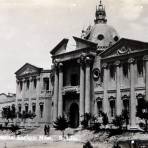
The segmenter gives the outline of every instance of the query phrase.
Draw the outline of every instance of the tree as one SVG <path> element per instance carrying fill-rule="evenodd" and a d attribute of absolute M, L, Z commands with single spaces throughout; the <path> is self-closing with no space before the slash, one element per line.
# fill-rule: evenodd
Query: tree
<path fill-rule="evenodd" d="M 59 116 L 58 118 L 57 116 L 56 122 L 55 120 L 53 125 L 56 130 L 58 130 L 62 131 L 62 134 L 64 138 L 64 132 L 67 127 L 68 129 L 68 122 L 66 118 L 64 117 L 66 116 Z"/>
<path fill-rule="evenodd" d="M 123 130 L 122 129 L 124 122 L 122 115 L 119 115 L 115 116 L 115 117 L 112 122 L 116 127 L 118 127 L 119 130 Z"/>
<path fill-rule="evenodd" d="M 140 118 L 145 120 L 145 130 L 147 133 L 148 123 L 148 102 L 143 99 L 141 99 L 137 106 L 137 109 L 136 116 Z"/>
<path fill-rule="evenodd" d="M 2 118 L 7 119 L 7 120 L 6 127 L 7 125 L 8 124 L 10 119 L 12 120 L 17 117 L 16 108 L 15 110 L 15 105 L 11 105 L 13 106 L 7 106 L 2 108 Z"/>
<path fill-rule="evenodd" d="M 89 125 L 90 121 L 92 117 L 91 113 L 86 113 L 82 116 L 85 118 L 81 121 L 81 124 L 85 130 L 86 129 L 90 126 Z"/>
<path fill-rule="evenodd" d="M 36 117 L 36 114 L 34 112 L 28 111 L 30 112 L 24 111 L 23 110 L 21 114 L 19 111 L 18 116 L 20 118 L 25 122 L 26 119 L 32 119 Z"/>
<path fill-rule="evenodd" d="M 106 126 L 109 122 L 107 114 L 101 111 L 100 112 L 100 113 L 102 117 L 102 123 L 104 126 L 105 128 Z"/>

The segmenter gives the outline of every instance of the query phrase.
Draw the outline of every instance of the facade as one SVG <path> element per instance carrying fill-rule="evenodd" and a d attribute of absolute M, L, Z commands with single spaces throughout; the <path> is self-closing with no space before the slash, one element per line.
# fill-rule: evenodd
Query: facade
<path fill-rule="evenodd" d="M 36 115 L 36 117 L 32 120 L 29 122 L 33 125 L 38 125 L 46 123 L 51 123 L 52 115 L 52 96 L 53 88 L 51 84 L 51 71 L 49 70 L 45 70 L 41 68 L 35 66 L 28 63 L 27 63 L 19 69 L 15 74 L 16 74 L 16 85 L 17 83 L 16 92 L 16 107 L 18 112 L 21 112 L 26 111 L 26 112 L 30 111 L 35 113 Z"/>
<path fill-rule="evenodd" d="M 138 120 L 136 117 L 136 106 L 142 98 L 148 100 L 148 43 L 143 42 L 124 38 L 120 38 L 118 34 L 115 29 L 107 24 L 106 14 L 105 9 L 102 3 L 100 2 L 96 9 L 94 24 L 93 26 L 89 26 L 87 29 L 82 31 L 81 38 L 73 37 L 76 43 L 76 46 L 74 50 L 70 51 L 67 50 L 68 39 L 64 39 L 50 52 L 52 56 L 53 62 L 54 80 L 53 107 L 53 121 L 59 116 L 66 115 L 71 122 L 71 127 L 78 127 L 84 113 L 91 113 L 98 116 L 99 111 L 106 112 L 108 116 L 110 121 L 117 115 L 121 114 L 122 110 L 128 110 L 130 116 L 129 123 L 129 128 L 133 129 L 138 127 Z"/>
<path fill-rule="evenodd" d="M 9 94 L 1 93 L 0 96 L 0 124 L 4 124 L 5 120 L 5 119 L 2 118 L 2 111 L 4 107 L 15 105 L 16 95 L 15 94 L 7 93 Z"/>

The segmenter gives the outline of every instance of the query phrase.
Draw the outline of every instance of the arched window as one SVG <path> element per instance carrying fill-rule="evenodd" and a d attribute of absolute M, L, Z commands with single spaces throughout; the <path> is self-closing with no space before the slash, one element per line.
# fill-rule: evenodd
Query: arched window
<path fill-rule="evenodd" d="M 115 102 L 115 97 L 111 96 L 110 98 L 109 96 L 110 106 L 110 113 L 111 117 L 114 117 L 116 113 Z"/>
<path fill-rule="evenodd" d="M 21 104 L 18 104 L 18 112 L 22 113 L 21 112 Z"/>
<path fill-rule="evenodd" d="M 28 104 L 27 102 L 25 105 L 25 112 L 28 112 L 29 109 Z"/>
<path fill-rule="evenodd" d="M 36 103 L 32 103 L 32 112 L 35 113 L 36 111 Z"/>
<path fill-rule="evenodd" d="M 43 116 L 44 104 L 45 103 L 41 102 L 39 103 L 40 109 L 40 117 L 43 118 Z"/>
<path fill-rule="evenodd" d="M 98 113 L 99 116 L 101 116 L 100 112 L 102 111 L 102 100 L 98 100 L 100 101 L 97 101 Z"/>

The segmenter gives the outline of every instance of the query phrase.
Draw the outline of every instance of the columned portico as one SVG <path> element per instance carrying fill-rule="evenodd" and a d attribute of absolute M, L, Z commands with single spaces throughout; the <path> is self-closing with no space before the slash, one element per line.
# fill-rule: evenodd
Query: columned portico
<path fill-rule="evenodd" d="M 145 99 L 148 103 L 148 55 L 147 55 L 146 56 L 145 55 L 143 59 L 145 62 Z"/>
<path fill-rule="evenodd" d="M 80 63 L 80 121 L 84 120 L 83 119 L 83 116 L 85 112 L 85 78 L 84 63 L 84 57 L 81 56 Z"/>
<path fill-rule="evenodd" d="M 134 69 L 135 59 L 131 58 L 128 60 L 128 62 L 130 65 L 130 128 L 133 129 L 137 128 L 136 123 L 136 104 L 135 89 L 135 84 L 134 86 L 135 81 L 135 77 L 134 73 L 135 73 Z"/>
<path fill-rule="evenodd" d="M 58 103 L 58 116 L 62 116 L 63 114 L 63 97 L 62 93 L 63 83 L 63 64 L 61 63 L 59 63 L 59 89 L 58 96 L 59 94 L 58 100 L 59 98 Z"/>
<path fill-rule="evenodd" d="M 120 86 L 120 61 L 116 61 L 115 63 L 116 69 L 116 115 L 119 115 L 117 116 L 121 115 L 121 99 Z"/>
<path fill-rule="evenodd" d="M 91 109 L 90 111 L 90 103 L 91 105 L 90 100 L 90 66 L 91 58 L 87 56 L 85 60 L 86 60 L 86 66 L 85 81 L 85 113 L 90 113 Z"/>
<path fill-rule="evenodd" d="M 54 113 L 53 117 L 54 122 L 58 116 L 58 72 L 57 65 L 55 65 L 55 73 L 54 86 L 54 108 L 53 115 Z"/>

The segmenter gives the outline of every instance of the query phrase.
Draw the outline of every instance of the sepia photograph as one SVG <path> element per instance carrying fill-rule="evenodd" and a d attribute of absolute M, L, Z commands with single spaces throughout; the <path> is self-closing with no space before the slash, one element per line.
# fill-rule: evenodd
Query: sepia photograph
<path fill-rule="evenodd" d="M 46 0 L 0 0 L 0 69 L 0 148 L 148 148 L 148 0 Z"/>

